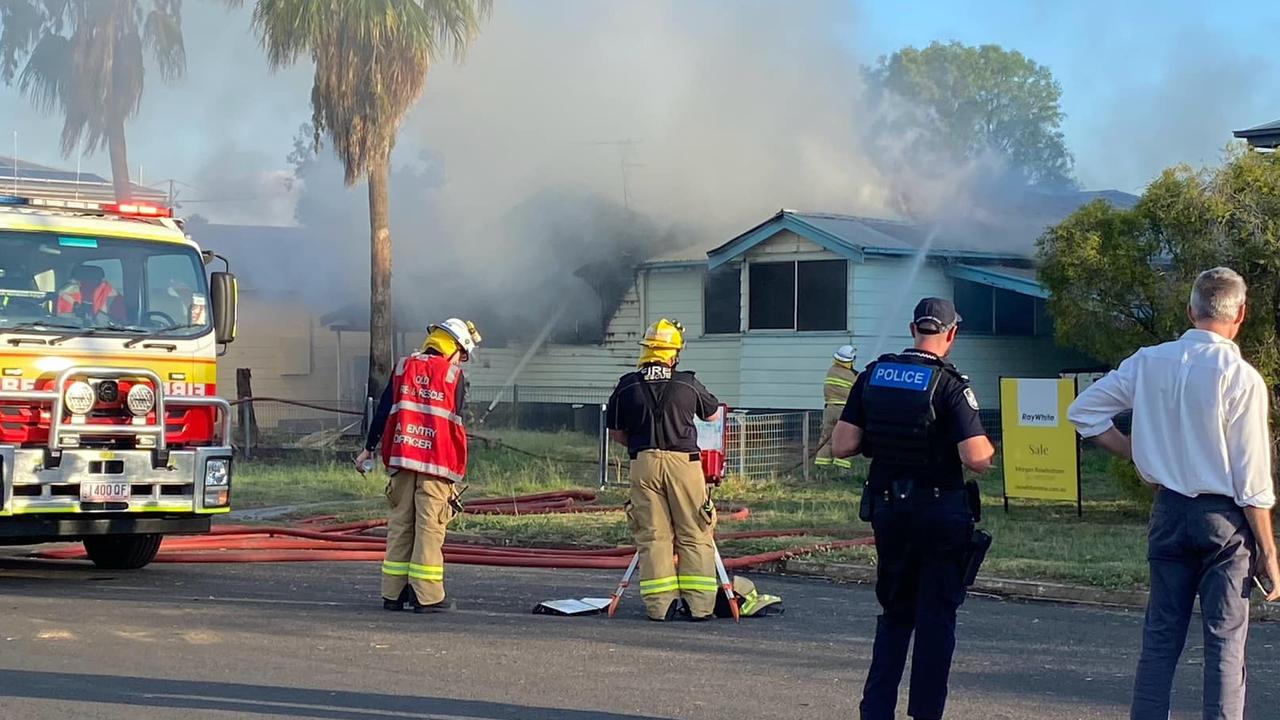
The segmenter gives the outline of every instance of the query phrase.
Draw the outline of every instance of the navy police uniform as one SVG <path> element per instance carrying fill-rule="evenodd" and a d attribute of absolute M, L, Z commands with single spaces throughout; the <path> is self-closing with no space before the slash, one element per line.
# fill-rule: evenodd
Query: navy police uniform
<path fill-rule="evenodd" d="M 910 349 L 896 355 L 886 355 L 871 364 L 856 380 L 841 419 L 863 430 L 862 453 L 872 458 L 865 493 L 871 493 L 873 526 L 878 559 L 876 593 L 884 612 L 878 618 L 872 661 L 860 707 L 862 720 L 892 720 L 913 631 L 915 635 L 908 715 L 919 720 L 936 720 L 942 717 L 955 641 L 956 611 L 965 598 L 966 555 L 975 524 L 967 499 L 957 443 L 984 434 L 977 402 L 966 378 L 942 358 L 926 351 Z"/>

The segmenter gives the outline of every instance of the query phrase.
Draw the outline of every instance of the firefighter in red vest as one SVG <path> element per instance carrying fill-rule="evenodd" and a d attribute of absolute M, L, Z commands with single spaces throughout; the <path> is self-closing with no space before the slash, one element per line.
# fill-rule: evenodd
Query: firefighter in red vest
<path fill-rule="evenodd" d="M 460 365 L 468 360 L 481 339 L 473 323 L 452 318 L 431 327 L 420 351 L 400 360 L 372 421 L 364 450 L 356 458 L 357 469 L 364 472 L 381 439 L 382 460 L 391 477 L 387 489 L 390 504 L 386 553 L 382 568 L 381 593 L 385 610 L 403 610 L 407 604 L 417 613 L 441 612 L 454 607 L 445 599 L 443 549 L 446 527 L 456 513 L 455 484 L 464 477 L 467 459 L 467 439 L 461 415 L 464 404 L 465 383 Z"/>
<path fill-rule="evenodd" d="M 80 264 L 72 271 L 70 280 L 58 293 L 55 310 L 58 316 L 76 315 L 87 319 L 93 324 L 116 322 L 123 322 L 127 314 L 121 294 L 106 280 L 104 271 L 98 266 L 87 264 Z"/>

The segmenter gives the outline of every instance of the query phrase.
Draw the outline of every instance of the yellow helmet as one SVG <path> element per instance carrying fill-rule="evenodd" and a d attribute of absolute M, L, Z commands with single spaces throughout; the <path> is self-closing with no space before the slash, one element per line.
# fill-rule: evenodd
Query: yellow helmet
<path fill-rule="evenodd" d="M 662 318 L 648 327 L 643 340 L 639 344 L 647 348 L 659 350 L 673 350 L 678 351 L 683 349 L 685 345 L 683 334 L 685 329 L 680 322 Z"/>

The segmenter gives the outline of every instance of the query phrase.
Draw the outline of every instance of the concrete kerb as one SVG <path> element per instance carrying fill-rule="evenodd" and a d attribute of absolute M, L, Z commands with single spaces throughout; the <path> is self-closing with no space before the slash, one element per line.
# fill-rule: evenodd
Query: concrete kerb
<path fill-rule="evenodd" d="M 972 595 L 1001 597 L 1015 600 L 1049 602 L 1135 610 L 1145 610 L 1148 596 L 1147 591 L 1125 591 L 1034 581 L 1013 580 L 980 575 L 969 591 Z M 787 560 L 782 566 L 781 571 L 789 574 L 825 578 L 838 582 L 873 583 L 875 579 L 875 566 L 828 562 L 799 558 Z M 1264 603 L 1257 601 L 1255 592 L 1255 600 L 1251 608 L 1251 619 L 1258 621 L 1280 621 L 1280 603 Z"/>

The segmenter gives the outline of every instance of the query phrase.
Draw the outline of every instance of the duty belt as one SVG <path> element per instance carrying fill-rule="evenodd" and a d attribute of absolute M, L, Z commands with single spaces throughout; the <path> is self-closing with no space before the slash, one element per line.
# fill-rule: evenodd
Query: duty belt
<path fill-rule="evenodd" d="M 647 449 L 635 452 L 629 452 L 629 458 L 634 461 L 635 461 L 640 453 L 652 451 L 657 452 L 680 452 L 678 451 L 666 451 L 655 448 L 647 448 Z M 692 453 L 687 453 L 689 460 L 693 462 L 701 462 L 701 453 L 694 452 Z"/>

